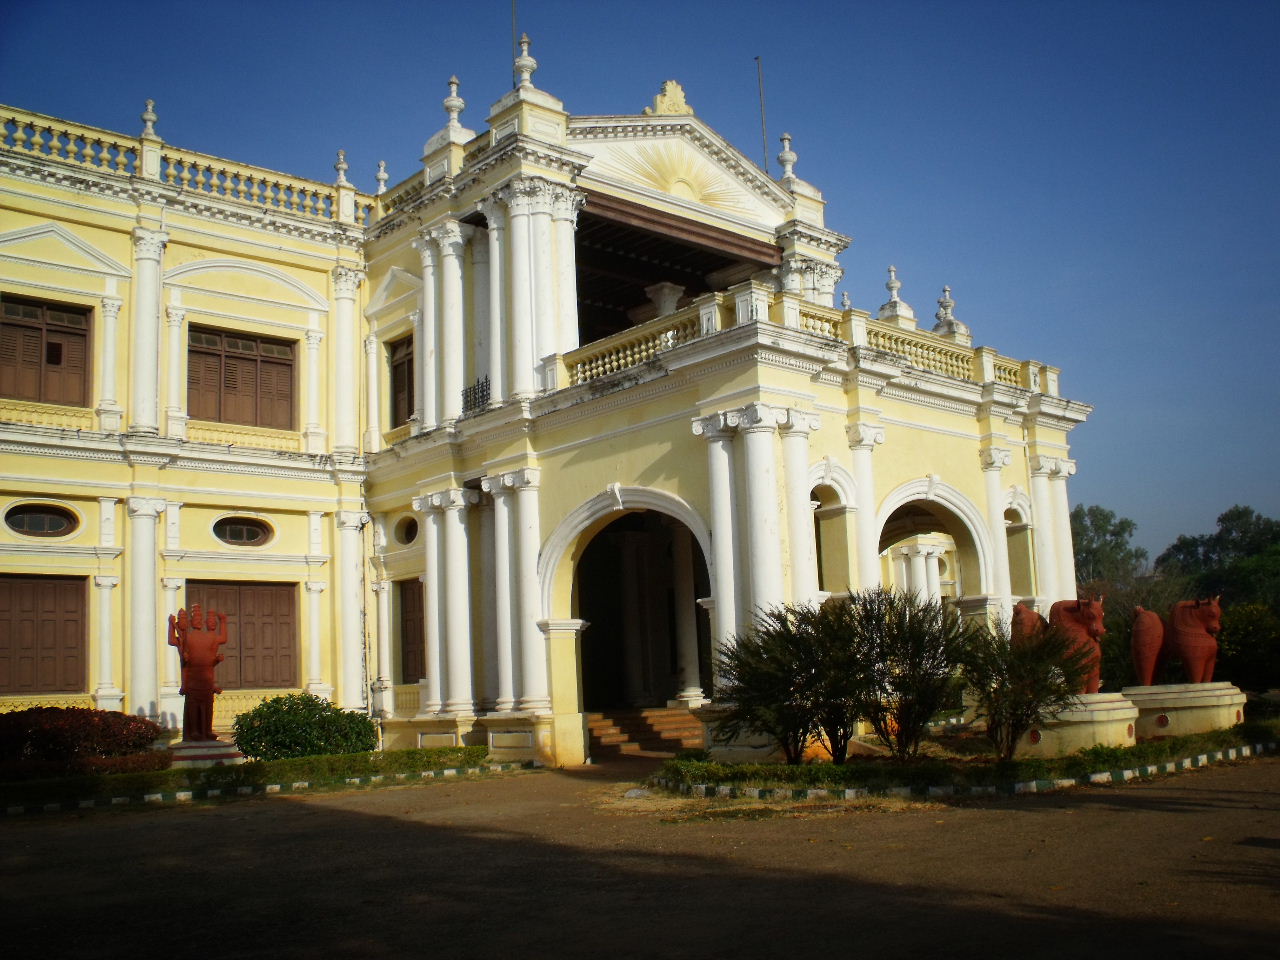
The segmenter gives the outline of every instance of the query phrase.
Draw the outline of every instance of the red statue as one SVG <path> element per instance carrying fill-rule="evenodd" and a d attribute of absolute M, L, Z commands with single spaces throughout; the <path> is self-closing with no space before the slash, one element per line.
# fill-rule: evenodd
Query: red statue
<path fill-rule="evenodd" d="M 218 739 L 212 729 L 214 695 L 222 693 L 215 680 L 215 666 L 225 658 L 217 649 L 227 642 L 226 614 L 210 611 L 203 617 L 200 605 L 194 604 L 189 614 L 184 608 L 169 618 L 169 632 L 168 643 L 178 648 L 181 665 L 181 687 L 179 692 L 185 696 L 183 726 L 183 741 L 210 741 Z"/>
<path fill-rule="evenodd" d="M 1024 602 L 1020 602 L 1013 608 L 1010 627 L 1010 638 L 1012 645 L 1021 646 L 1037 639 L 1043 630 L 1047 628 L 1048 623 L 1043 616 Z"/>
<path fill-rule="evenodd" d="M 1101 648 L 1100 641 L 1105 632 L 1103 621 L 1103 596 L 1096 599 L 1080 600 L 1066 600 L 1055 602 L 1050 609 L 1049 623 L 1059 629 L 1073 641 L 1073 649 L 1085 649 L 1089 655 L 1086 661 L 1090 668 L 1081 693 L 1093 694 L 1099 692 L 1101 683 Z"/>
<path fill-rule="evenodd" d="M 1221 609 L 1218 596 L 1207 600 L 1180 601 L 1174 605 L 1169 621 L 1164 621 L 1152 612 L 1137 608 L 1132 645 L 1134 664 L 1139 684 L 1151 685 L 1158 665 L 1168 656 L 1177 657 L 1184 665 L 1188 683 L 1211 683 L 1218 650 L 1216 636 L 1221 626 Z"/>

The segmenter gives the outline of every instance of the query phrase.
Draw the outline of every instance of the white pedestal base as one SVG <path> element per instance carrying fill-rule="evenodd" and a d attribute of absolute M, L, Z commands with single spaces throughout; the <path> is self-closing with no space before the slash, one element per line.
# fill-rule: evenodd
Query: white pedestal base
<path fill-rule="evenodd" d="M 1121 692 L 1138 708 L 1137 736 L 1142 739 L 1193 734 L 1228 728 L 1242 721 L 1246 695 L 1226 681 L 1203 684 L 1179 684 L 1125 687 Z"/>
<path fill-rule="evenodd" d="M 1118 693 L 1079 694 L 1075 705 L 1060 714 L 1052 721 L 1034 729 L 1024 736 L 1018 747 L 1017 755 L 1047 757 L 1064 756 L 1094 745 L 1131 746 L 1135 744 L 1138 710 L 1126 697 Z"/>

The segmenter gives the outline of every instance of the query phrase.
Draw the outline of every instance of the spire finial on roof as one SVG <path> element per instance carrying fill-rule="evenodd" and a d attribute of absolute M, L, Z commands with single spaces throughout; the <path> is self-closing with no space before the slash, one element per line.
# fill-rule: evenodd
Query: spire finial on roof
<path fill-rule="evenodd" d="M 379 161 L 377 172 L 374 179 L 379 183 L 375 194 L 380 195 L 386 192 L 386 186 L 389 178 L 386 169 L 386 161 Z"/>
<path fill-rule="evenodd" d="M 450 77 L 448 83 L 450 93 L 442 102 L 445 110 L 449 116 L 448 126 L 452 128 L 460 128 L 459 116 L 466 105 L 464 100 L 458 94 L 459 81 L 456 75 Z"/>
<path fill-rule="evenodd" d="M 514 62 L 515 69 L 519 75 L 518 86 L 522 88 L 533 88 L 533 83 L 531 78 L 538 65 L 536 60 L 529 54 L 530 40 L 526 32 L 521 35 L 519 44 L 521 52 Z"/>
<path fill-rule="evenodd" d="M 890 302 L 900 301 L 899 294 L 902 284 L 897 278 L 896 273 L 896 266 L 890 265 L 888 269 L 889 280 L 886 282 L 885 286 L 890 295 Z"/>
<path fill-rule="evenodd" d="M 157 136 L 154 125 L 158 117 L 154 110 L 155 102 L 152 98 L 145 101 L 145 111 L 140 115 L 144 123 L 144 128 L 141 135 L 142 137 L 153 138 Z"/>
<path fill-rule="evenodd" d="M 784 132 L 780 138 L 784 148 L 778 155 L 777 159 L 782 168 L 782 179 L 791 179 L 795 177 L 793 168 L 799 156 L 791 148 L 792 138 L 790 134 Z"/>
<path fill-rule="evenodd" d="M 953 310 L 955 303 L 951 296 L 951 289 L 948 285 L 943 287 L 943 297 L 938 299 L 939 308 L 935 316 L 937 322 L 932 329 L 934 333 L 953 337 L 964 343 L 968 343 L 971 335 L 970 328 L 965 324 L 954 317 Z"/>
<path fill-rule="evenodd" d="M 842 291 L 841 302 L 841 309 L 846 311 L 851 309 L 851 302 L 850 297 L 847 291 Z"/>
<path fill-rule="evenodd" d="M 346 177 L 346 171 L 350 168 L 345 158 L 345 150 L 337 150 L 337 161 L 334 166 L 338 175 L 336 184 L 340 186 L 350 185 Z"/>
<path fill-rule="evenodd" d="M 952 312 L 955 302 L 951 297 L 951 287 L 944 285 L 942 297 L 938 299 L 939 309 L 935 315 L 935 319 L 941 324 L 952 322 L 955 319 Z"/>
<path fill-rule="evenodd" d="M 916 322 L 914 312 L 910 305 L 905 301 L 901 299 L 899 293 L 903 283 L 897 279 L 896 266 L 890 265 L 888 269 L 888 281 L 884 284 L 890 295 L 889 301 L 880 306 L 878 314 L 879 319 L 886 320 L 893 320 L 906 327 L 914 327 Z"/>

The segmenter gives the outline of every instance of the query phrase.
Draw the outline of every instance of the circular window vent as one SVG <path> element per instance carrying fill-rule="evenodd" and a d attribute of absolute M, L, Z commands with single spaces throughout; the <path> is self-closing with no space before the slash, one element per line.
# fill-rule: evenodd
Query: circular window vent
<path fill-rule="evenodd" d="M 69 510 L 52 504 L 30 503 L 16 506 L 8 510 L 5 515 L 5 523 L 14 531 L 28 536 L 49 537 L 61 537 L 69 535 L 75 531 L 79 524 L 78 518 Z"/>
<path fill-rule="evenodd" d="M 418 521 L 413 517 L 407 516 L 400 519 L 396 524 L 394 528 L 394 535 L 396 540 L 403 545 L 408 545 L 414 543 L 418 537 L 419 529 Z"/>
<path fill-rule="evenodd" d="M 214 534 L 225 543 L 238 546 L 264 546 L 271 538 L 273 529 L 266 523 L 257 519 L 246 517 L 227 517 L 214 523 Z"/>

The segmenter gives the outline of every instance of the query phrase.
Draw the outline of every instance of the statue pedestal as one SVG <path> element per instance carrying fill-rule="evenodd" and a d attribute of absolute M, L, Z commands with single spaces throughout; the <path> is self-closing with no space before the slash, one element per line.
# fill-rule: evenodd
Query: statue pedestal
<path fill-rule="evenodd" d="M 1048 757 L 1064 756 L 1094 745 L 1131 746 L 1136 742 L 1136 725 L 1140 712 L 1127 697 L 1118 693 L 1079 694 L 1074 705 L 1061 713 L 1053 720 L 1028 732 L 1019 744 L 1017 755 Z"/>
<path fill-rule="evenodd" d="M 191 767 L 195 768 L 244 763 L 245 759 L 232 741 L 180 741 L 171 745 L 170 749 L 174 758 L 172 767 Z"/>
<path fill-rule="evenodd" d="M 1199 684 L 1179 684 L 1125 687 L 1121 692 L 1138 708 L 1137 735 L 1141 739 L 1192 734 L 1228 728 L 1242 721 L 1246 695 L 1227 681 Z"/>

